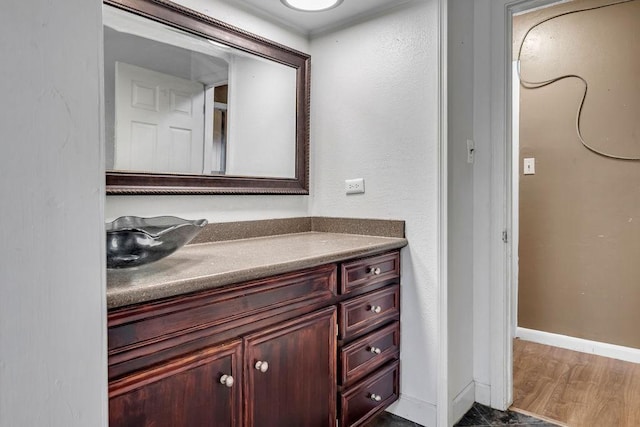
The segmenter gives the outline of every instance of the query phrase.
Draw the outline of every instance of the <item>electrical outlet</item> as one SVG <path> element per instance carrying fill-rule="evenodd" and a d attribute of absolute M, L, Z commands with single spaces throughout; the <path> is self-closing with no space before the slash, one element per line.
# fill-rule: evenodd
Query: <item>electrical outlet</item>
<path fill-rule="evenodd" d="M 351 179 L 345 180 L 345 190 L 346 194 L 350 194 L 363 193 L 365 192 L 364 183 L 364 179 L 362 178 L 357 178 L 355 179 Z"/>

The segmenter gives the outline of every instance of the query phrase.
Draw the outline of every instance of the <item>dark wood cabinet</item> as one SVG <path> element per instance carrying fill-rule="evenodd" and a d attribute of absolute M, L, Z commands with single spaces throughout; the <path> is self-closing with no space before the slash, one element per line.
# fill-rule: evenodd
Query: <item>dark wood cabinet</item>
<path fill-rule="evenodd" d="M 208 427 L 266 427 L 297 426 L 316 427 L 354 426 L 363 424 L 398 398 L 399 380 L 399 251 L 378 256 L 321 266 L 263 279 L 137 305 L 110 310 L 108 319 L 109 359 L 109 409 L 111 427 Z"/>
<path fill-rule="evenodd" d="M 398 359 L 399 355 L 400 326 L 399 322 L 395 321 L 379 330 L 366 335 L 351 343 L 342 347 L 340 353 L 339 363 L 341 375 L 339 380 L 343 386 L 349 386 L 375 370 L 384 364 L 392 360 Z"/>
<path fill-rule="evenodd" d="M 339 287 L 342 296 L 338 305 L 339 327 L 338 357 L 339 425 L 346 427 L 356 427 L 366 423 L 399 398 L 400 313 L 400 264 L 399 251 L 385 254 L 361 259 L 341 264 L 341 279 Z"/>
<path fill-rule="evenodd" d="M 237 340 L 225 345 L 212 347 L 174 359 L 158 366 L 126 376 L 110 384 L 109 403 L 109 424 L 113 427 L 151 426 L 158 427 L 226 426 L 233 427 L 241 427 L 241 356 L 242 342 Z"/>
<path fill-rule="evenodd" d="M 245 338 L 245 369 L 246 375 L 244 395 L 247 403 L 245 407 L 245 426 L 268 427 L 297 426 L 318 427 L 335 426 L 336 386 L 335 378 L 336 326 L 335 308 L 330 308 L 260 332 Z"/>
<path fill-rule="evenodd" d="M 341 419 L 341 425 L 354 427 L 363 425 L 386 407 L 398 399 L 399 391 L 399 362 L 396 360 L 387 365 L 383 368 L 376 371 L 365 379 L 341 393 L 341 406 L 342 410 Z"/>

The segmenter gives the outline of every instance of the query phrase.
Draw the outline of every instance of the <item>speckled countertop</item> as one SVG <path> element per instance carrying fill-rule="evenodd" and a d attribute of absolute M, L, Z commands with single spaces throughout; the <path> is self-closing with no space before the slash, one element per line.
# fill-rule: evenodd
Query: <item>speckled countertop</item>
<path fill-rule="evenodd" d="M 154 263 L 130 269 L 107 270 L 107 306 L 111 309 L 130 305 L 266 277 L 352 258 L 376 254 L 406 246 L 406 238 L 310 231 L 304 232 L 188 245 L 166 258 Z"/>

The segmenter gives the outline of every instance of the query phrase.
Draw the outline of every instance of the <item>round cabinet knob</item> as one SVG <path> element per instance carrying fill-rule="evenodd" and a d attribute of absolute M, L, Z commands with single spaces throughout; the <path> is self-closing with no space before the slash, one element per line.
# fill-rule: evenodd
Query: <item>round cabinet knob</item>
<path fill-rule="evenodd" d="M 263 373 L 267 372 L 269 365 L 267 361 L 257 361 L 255 365 L 255 369 L 258 370 Z"/>
<path fill-rule="evenodd" d="M 225 373 L 220 379 L 220 383 L 230 388 L 234 385 L 234 378 L 230 375 L 226 375 Z"/>
<path fill-rule="evenodd" d="M 374 275 L 380 275 L 381 273 L 381 272 L 380 268 L 376 267 L 377 268 L 371 267 L 370 266 L 369 271 L 370 273 Z"/>
<path fill-rule="evenodd" d="M 379 395 L 375 394 L 371 394 L 370 397 L 370 399 L 376 402 L 380 402 L 382 399 L 383 398 Z"/>
<path fill-rule="evenodd" d="M 369 311 L 376 313 L 376 314 L 381 312 L 382 309 L 381 306 L 370 305 Z"/>
<path fill-rule="evenodd" d="M 381 349 L 376 347 L 370 347 L 369 351 L 372 353 L 379 354 L 381 353 Z"/>

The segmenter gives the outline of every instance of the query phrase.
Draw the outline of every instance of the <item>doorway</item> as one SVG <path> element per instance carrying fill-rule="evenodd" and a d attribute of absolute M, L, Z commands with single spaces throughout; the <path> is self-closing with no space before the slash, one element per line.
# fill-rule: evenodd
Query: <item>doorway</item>
<path fill-rule="evenodd" d="M 514 55 L 518 52 L 522 37 L 528 31 L 520 64 L 523 85 L 518 85 L 517 71 L 513 77 L 513 90 L 521 94 L 519 102 L 514 95 L 513 166 L 515 173 L 513 178 L 514 230 L 518 229 L 519 273 L 518 326 L 531 330 L 565 335 L 593 341 L 640 348 L 640 341 L 634 325 L 640 321 L 636 308 L 640 298 L 637 280 L 640 272 L 629 255 L 639 253 L 640 226 L 632 220 L 640 214 L 640 197 L 636 196 L 640 170 L 636 160 L 640 160 L 640 125 L 636 124 L 640 108 L 637 74 L 640 63 L 628 57 L 629 49 L 640 40 L 640 1 L 576 0 L 514 16 Z"/>
<path fill-rule="evenodd" d="M 486 199 L 492 200 L 491 207 L 484 212 L 480 208 L 475 216 L 478 223 L 484 224 L 487 231 L 483 249 L 488 255 L 478 252 L 486 266 L 487 273 L 474 279 L 474 286 L 478 292 L 487 292 L 491 312 L 485 315 L 491 338 L 486 352 L 488 370 L 487 379 L 490 386 L 490 396 L 486 402 L 499 409 L 507 409 L 513 399 L 512 390 L 512 341 L 516 332 L 516 292 L 512 285 L 517 283 L 517 257 L 511 255 L 518 249 L 514 244 L 518 239 L 517 217 L 513 211 L 513 187 L 518 183 L 513 178 L 512 172 L 519 162 L 513 160 L 514 154 L 511 144 L 513 128 L 511 117 L 512 105 L 512 19 L 515 14 L 558 2 L 546 0 L 504 0 L 483 3 L 488 12 L 476 13 L 476 26 L 491 28 L 481 35 L 484 39 L 479 40 L 477 57 L 486 58 L 486 65 L 480 62 L 480 76 L 476 78 L 476 87 L 481 84 L 481 88 L 488 87 L 479 97 L 475 107 L 478 112 L 489 107 L 490 113 L 484 123 L 491 153 L 491 162 L 475 175 L 480 178 L 487 194 Z"/>
<path fill-rule="evenodd" d="M 507 140 L 509 186 L 505 186 L 506 200 L 510 200 L 510 270 L 506 285 L 512 289 L 510 335 L 547 344 L 639 362 L 636 348 L 640 348 L 634 328 L 635 305 L 640 298 L 635 292 L 638 273 L 633 261 L 619 254 L 638 253 L 637 240 L 638 230 L 632 219 L 640 208 L 634 185 L 640 177 L 638 163 L 630 160 L 638 156 L 633 135 L 638 130 L 633 121 L 627 121 L 615 104 L 625 103 L 638 114 L 637 104 L 621 100 L 630 85 L 616 95 L 617 85 L 625 86 L 625 68 L 617 64 L 615 72 L 594 69 L 593 62 L 600 58 L 599 52 L 609 53 L 607 67 L 616 64 L 615 50 L 624 51 L 624 40 L 638 37 L 631 34 L 615 41 L 610 40 L 616 32 L 625 30 L 625 22 L 631 17 L 640 15 L 640 9 L 629 9 L 632 2 L 576 1 L 548 6 L 515 23 L 521 15 L 508 5 L 510 33 L 514 43 L 510 53 L 518 53 L 517 38 L 538 22 L 549 22 L 556 15 L 564 20 L 533 37 L 535 65 L 520 73 L 526 81 L 544 82 L 522 91 L 527 97 L 521 112 L 517 66 L 513 65 L 510 84 L 514 95 L 511 99 L 511 143 Z M 606 5 L 613 4 L 629 10 L 610 12 L 616 18 L 599 14 L 587 22 L 571 23 L 568 11 L 613 9 Z M 575 36 L 571 41 L 570 52 L 563 51 L 562 33 L 579 36 L 590 49 L 581 54 Z M 580 100 L 589 81 L 590 104 L 582 110 Z M 571 73 L 563 69 L 562 59 L 570 60 Z M 517 7 L 532 6 L 537 2 L 517 2 Z M 626 224 L 616 220 L 624 212 Z M 538 67 L 548 59 L 546 70 Z M 605 49 L 599 44 L 612 43 Z M 513 55 L 504 59 L 518 59 Z"/>

